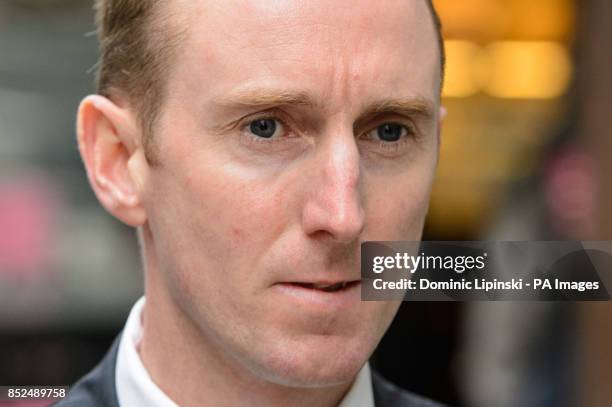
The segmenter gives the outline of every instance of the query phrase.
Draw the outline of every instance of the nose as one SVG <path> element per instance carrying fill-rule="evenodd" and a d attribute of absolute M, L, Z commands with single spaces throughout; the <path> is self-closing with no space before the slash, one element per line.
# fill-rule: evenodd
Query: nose
<path fill-rule="evenodd" d="M 320 145 L 315 157 L 312 179 L 308 180 L 310 188 L 302 211 L 302 224 L 304 232 L 311 236 L 326 235 L 339 242 L 349 243 L 357 239 L 363 230 L 365 221 L 365 213 L 362 205 L 360 165 L 359 151 L 351 130 L 350 134 L 338 137 L 330 137 L 325 145 Z"/>

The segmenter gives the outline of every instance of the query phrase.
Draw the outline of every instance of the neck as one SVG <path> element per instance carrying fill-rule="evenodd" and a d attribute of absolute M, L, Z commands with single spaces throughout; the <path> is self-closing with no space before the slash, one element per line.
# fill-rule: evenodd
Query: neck
<path fill-rule="evenodd" d="M 284 406 L 337 406 L 349 389 L 352 383 L 320 388 L 299 388 L 280 385 L 257 376 L 207 335 L 172 298 L 159 272 L 154 256 L 150 252 L 145 254 L 145 282 L 146 302 L 143 314 L 143 334 L 138 351 L 145 367 L 155 384 L 176 403 L 182 406 L 203 406 L 203 400 L 209 406 L 226 405 L 238 406 L 249 405 Z"/>

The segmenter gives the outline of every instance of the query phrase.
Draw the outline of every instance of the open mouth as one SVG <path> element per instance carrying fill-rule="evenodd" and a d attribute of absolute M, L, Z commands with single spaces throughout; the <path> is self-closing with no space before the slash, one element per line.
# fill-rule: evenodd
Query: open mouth
<path fill-rule="evenodd" d="M 361 282 L 357 280 L 355 281 L 345 281 L 332 284 L 320 283 L 300 283 L 298 282 L 289 284 L 296 286 L 303 288 L 310 289 L 327 292 L 336 292 L 348 289 L 357 285 Z"/>

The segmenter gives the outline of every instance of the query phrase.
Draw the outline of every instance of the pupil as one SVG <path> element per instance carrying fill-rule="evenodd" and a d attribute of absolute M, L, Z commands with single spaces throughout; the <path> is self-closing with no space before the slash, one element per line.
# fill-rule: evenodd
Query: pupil
<path fill-rule="evenodd" d="M 260 137 L 269 138 L 273 136 L 276 130 L 276 124 L 275 120 L 271 119 L 260 119 L 253 121 L 250 125 L 250 129 L 252 133 Z"/>
<path fill-rule="evenodd" d="M 378 134 L 381 140 L 389 142 L 397 141 L 400 139 L 402 132 L 402 126 L 398 124 L 387 123 L 378 127 Z"/>

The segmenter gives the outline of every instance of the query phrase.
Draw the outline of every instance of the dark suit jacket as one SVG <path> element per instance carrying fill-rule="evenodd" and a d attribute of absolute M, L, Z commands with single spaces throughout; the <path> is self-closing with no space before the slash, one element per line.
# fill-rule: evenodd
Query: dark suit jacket
<path fill-rule="evenodd" d="M 89 373 L 72 386 L 66 398 L 53 405 L 57 407 L 119 407 L 115 385 L 115 366 L 120 336 L 120 334 L 115 340 L 109 351 L 98 365 Z M 372 377 L 375 403 L 376 407 L 443 407 L 442 405 L 400 389 L 383 378 L 373 370 Z M 120 406 L 124 407 L 147 407 L 145 406 Z"/>

